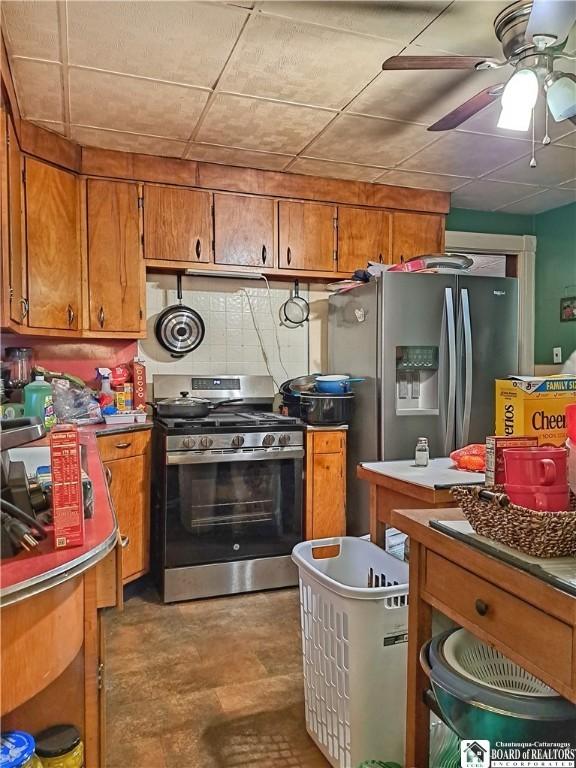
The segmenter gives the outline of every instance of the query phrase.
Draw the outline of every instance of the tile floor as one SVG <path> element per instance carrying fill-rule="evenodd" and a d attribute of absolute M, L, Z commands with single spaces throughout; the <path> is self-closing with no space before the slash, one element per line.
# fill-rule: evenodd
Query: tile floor
<path fill-rule="evenodd" d="M 168 605 L 161 604 L 154 590 L 146 585 L 132 589 L 123 613 L 111 611 L 106 615 L 107 669 L 107 768 L 326 768 L 330 767 L 305 731 L 298 593 L 293 589 Z"/>

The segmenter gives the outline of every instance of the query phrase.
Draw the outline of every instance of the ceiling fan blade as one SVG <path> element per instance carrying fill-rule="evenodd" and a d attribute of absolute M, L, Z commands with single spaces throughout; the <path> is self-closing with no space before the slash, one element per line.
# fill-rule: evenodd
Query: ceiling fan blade
<path fill-rule="evenodd" d="M 432 125 L 428 127 L 428 131 L 444 131 L 454 129 L 495 101 L 501 94 L 505 84 L 500 85 L 492 86 L 486 88 L 461 105 Z"/>
<path fill-rule="evenodd" d="M 444 56 L 443 56 L 394 56 L 383 62 L 382 70 L 428 70 L 475 69 L 477 64 L 488 60 L 489 57 Z"/>
<path fill-rule="evenodd" d="M 576 22 L 576 0 L 532 0 L 532 7 L 525 35 L 527 41 L 531 41 L 536 35 L 548 36 L 555 39 L 550 44 L 562 43 L 568 36 L 573 26 Z"/>

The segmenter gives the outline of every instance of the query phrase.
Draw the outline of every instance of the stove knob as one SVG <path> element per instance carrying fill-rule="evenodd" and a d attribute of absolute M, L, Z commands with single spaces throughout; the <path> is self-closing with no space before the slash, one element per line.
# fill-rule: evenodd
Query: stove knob
<path fill-rule="evenodd" d="M 196 446 L 196 441 L 192 438 L 188 437 L 183 439 L 183 445 L 185 448 L 192 449 Z"/>
<path fill-rule="evenodd" d="M 241 435 L 237 435 L 232 438 L 231 443 L 232 447 L 238 448 L 242 447 L 245 441 L 245 437 Z"/>
<path fill-rule="evenodd" d="M 275 441 L 275 437 L 271 434 L 266 434 L 268 435 L 265 435 L 262 441 L 263 445 L 268 447 L 273 445 Z"/>
<path fill-rule="evenodd" d="M 212 446 L 213 442 L 212 438 L 205 436 L 200 439 L 200 446 L 205 449 L 209 448 Z"/>
<path fill-rule="evenodd" d="M 290 434 L 281 434 L 279 438 L 279 444 L 283 446 L 290 444 L 291 438 Z"/>

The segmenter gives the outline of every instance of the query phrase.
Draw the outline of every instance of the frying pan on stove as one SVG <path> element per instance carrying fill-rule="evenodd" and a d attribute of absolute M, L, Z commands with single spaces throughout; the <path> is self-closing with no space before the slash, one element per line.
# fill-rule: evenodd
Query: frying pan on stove
<path fill-rule="evenodd" d="M 178 303 L 165 308 L 158 316 L 156 320 L 154 330 L 156 338 L 162 347 L 168 351 L 172 357 L 181 358 L 195 349 L 202 343 L 205 333 L 205 326 L 202 318 L 198 312 L 182 304 L 182 276 L 177 274 L 177 293 Z"/>

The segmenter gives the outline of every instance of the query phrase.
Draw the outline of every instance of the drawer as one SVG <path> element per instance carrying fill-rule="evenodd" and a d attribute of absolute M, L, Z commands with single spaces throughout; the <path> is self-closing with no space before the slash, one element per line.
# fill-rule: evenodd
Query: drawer
<path fill-rule="evenodd" d="M 451 617 L 458 621 L 458 616 L 471 623 L 516 652 L 556 679 L 567 685 L 571 684 L 573 645 L 573 629 L 568 625 L 433 552 L 428 551 L 426 561 L 425 592 L 457 614 Z"/>
<path fill-rule="evenodd" d="M 338 453 L 343 450 L 344 434 L 341 430 L 339 431 L 314 432 L 313 435 L 314 453 Z"/>
<path fill-rule="evenodd" d="M 102 462 L 145 454 L 148 447 L 151 435 L 151 431 L 147 429 L 145 430 L 133 431 L 122 433 L 118 433 L 111 435 L 103 435 L 98 437 L 98 446 Z"/>

